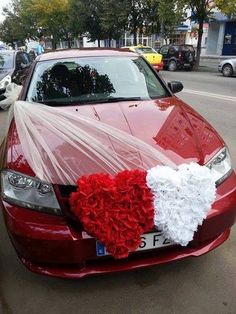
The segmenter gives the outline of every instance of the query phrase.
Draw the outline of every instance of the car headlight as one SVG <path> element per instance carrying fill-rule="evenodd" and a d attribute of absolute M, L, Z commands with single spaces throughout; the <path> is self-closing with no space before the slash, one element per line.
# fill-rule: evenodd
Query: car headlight
<path fill-rule="evenodd" d="M 39 179 L 24 175 L 15 171 L 3 170 L 1 173 L 1 193 L 2 199 L 9 203 L 34 210 L 50 214 L 57 215 L 63 215 L 60 206 L 58 202 L 52 185 L 48 183 L 40 181 Z"/>
<path fill-rule="evenodd" d="M 231 173 L 233 170 L 232 171 L 231 161 L 228 149 L 225 147 L 219 151 L 206 165 L 209 168 L 217 186 L 221 184 Z"/>
<path fill-rule="evenodd" d="M 11 82 L 11 76 L 9 75 L 5 76 L 0 82 L 0 89 L 5 89 Z"/>

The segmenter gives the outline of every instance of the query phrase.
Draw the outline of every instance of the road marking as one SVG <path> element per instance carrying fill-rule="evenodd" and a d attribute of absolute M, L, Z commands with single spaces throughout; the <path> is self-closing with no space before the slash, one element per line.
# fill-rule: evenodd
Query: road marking
<path fill-rule="evenodd" d="M 181 92 L 185 93 L 197 95 L 208 97 L 216 98 L 218 99 L 230 101 L 236 102 L 236 97 L 223 95 L 219 94 L 212 93 L 201 91 L 186 89 L 185 89 Z"/>

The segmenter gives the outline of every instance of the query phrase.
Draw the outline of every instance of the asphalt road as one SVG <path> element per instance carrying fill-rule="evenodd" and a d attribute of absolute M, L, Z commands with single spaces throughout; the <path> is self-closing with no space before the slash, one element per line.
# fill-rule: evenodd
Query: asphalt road
<path fill-rule="evenodd" d="M 46 313 L 50 314 L 79 313 L 93 314 L 128 313 L 194 314 L 212 313 L 217 314 L 236 314 L 236 228 L 233 228 L 230 238 L 220 247 L 206 255 L 198 258 L 193 258 L 143 270 L 107 276 L 89 278 L 81 280 L 65 280 L 46 277 L 33 274 L 24 268 L 18 260 L 9 240 L 1 218 L 0 225 L 0 313 L 7 314 L 31 314 Z M 163 77 L 167 80 L 181 80 L 184 84 L 185 90 L 177 95 L 190 104 L 212 123 L 226 141 L 230 149 L 234 167 L 236 168 L 236 78 L 225 78 L 214 72 L 205 72 L 162 72 Z M 0 133 L 3 134 L 3 125 L 7 114 L 0 112 Z"/>

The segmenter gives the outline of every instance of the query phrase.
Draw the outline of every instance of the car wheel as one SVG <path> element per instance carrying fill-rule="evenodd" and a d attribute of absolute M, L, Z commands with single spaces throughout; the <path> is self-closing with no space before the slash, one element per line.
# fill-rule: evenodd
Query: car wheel
<path fill-rule="evenodd" d="M 233 74 L 233 69 L 231 65 L 230 64 L 226 64 L 223 66 L 222 73 L 225 77 L 231 77 Z"/>
<path fill-rule="evenodd" d="M 171 71 L 176 71 L 177 69 L 177 64 L 175 60 L 171 60 L 168 65 L 168 70 Z"/>

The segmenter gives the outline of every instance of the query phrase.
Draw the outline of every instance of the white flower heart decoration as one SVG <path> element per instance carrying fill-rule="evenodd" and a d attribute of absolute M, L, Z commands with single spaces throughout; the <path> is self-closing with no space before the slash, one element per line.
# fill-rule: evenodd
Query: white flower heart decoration
<path fill-rule="evenodd" d="M 193 239 L 194 233 L 197 229 L 199 225 L 202 225 L 203 221 L 206 217 L 215 199 L 216 191 L 215 183 L 211 175 L 209 168 L 200 165 L 196 163 L 191 163 L 189 164 L 182 164 L 175 170 L 167 166 L 157 166 L 148 170 L 147 176 L 146 178 L 148 187 L 150 188 L 154 196 L 154 222 L 155 226 L 162 231 L 164 236 L 178 244 L 185 246 Z"/>

